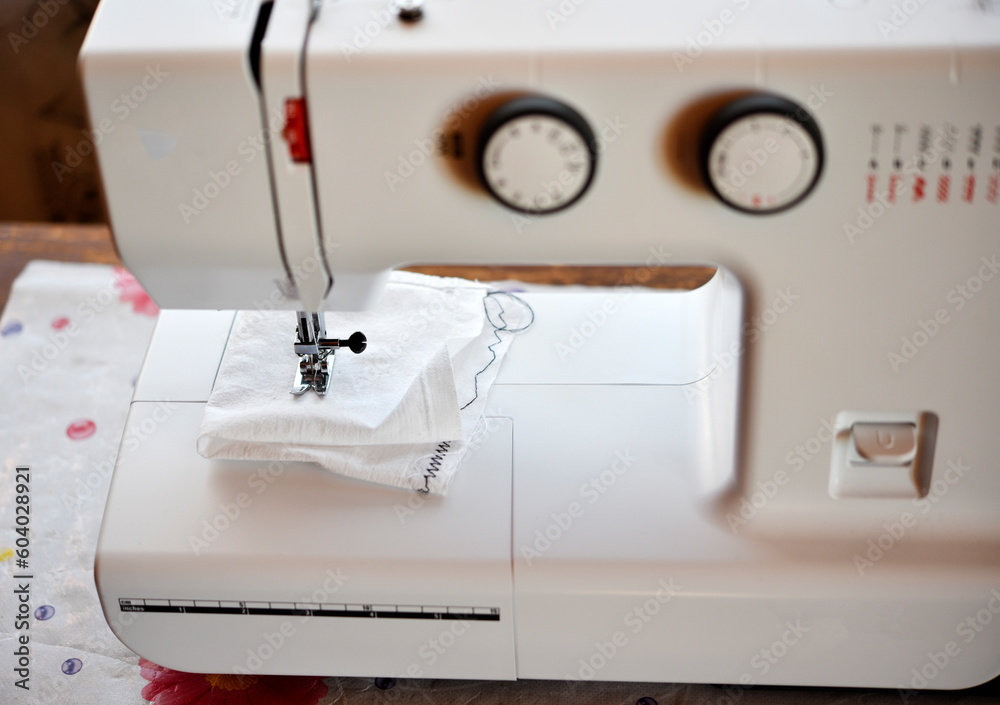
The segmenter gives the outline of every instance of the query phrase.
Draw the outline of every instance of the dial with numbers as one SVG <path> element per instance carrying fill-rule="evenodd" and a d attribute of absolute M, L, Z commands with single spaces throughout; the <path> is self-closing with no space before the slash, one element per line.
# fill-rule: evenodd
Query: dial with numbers
<path fill-rule="evenodd" d="M 594 134 L 584 118 L 572 108 L 556 100 L 540 96 L 527 96 L 510 100 L 499 107 L 487 118 L 480 133 L 477 152 L 477 164 L 480 180 L 488 192 L 502 204 L 514 210 L 531 214 L 548 214 L 562 210 L 579 200 L 590 186 L 596 169 L 597 149 Z"/>
<path fill-rule="evenodd" d="M 759 214 L 775 213 L 787 209 L 803 200 L 816 185 L 823 166 L 823 152 L 821 136 L 814 120 L 804 108 L 777 96 L 757 94 L 738 99 L 725 106 L 710 121 L 703 134 L 701 148 L 701 168 L 707 186 L 724 203 L 743 212 Z"/>

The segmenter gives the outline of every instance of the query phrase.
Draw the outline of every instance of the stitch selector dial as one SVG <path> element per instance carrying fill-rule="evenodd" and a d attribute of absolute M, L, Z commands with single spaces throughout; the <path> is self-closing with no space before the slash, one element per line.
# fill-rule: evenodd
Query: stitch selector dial
<path fill-rule="evenodd" d="M 700 144 L 700 162 L 703 179 L 711 191 L 726 204 L 740 211 L 757 214 L 775 213 L 787 209 L 803 200 L 817 184 L 823 165 L 823 152 L 821 135 L 814 119 L 803 107 L 778 96 L 758 94 L 734 100 L 716 113 L 705 128 Z"/>
<path fill-rule="evenodd" d="M 590 185 L 596 168 L 597 146 L 594 134 L 587 122 L 576 110 L 557 100 L 540 96 L 526 96 L 512 99 L 494 110 L 485 120 L 477 144 L 476 163 L 479 179 L 488 192 L 502 204 L 514 210 L 531 214 L 549 214 L 565 209 L 582 197 Z"/>

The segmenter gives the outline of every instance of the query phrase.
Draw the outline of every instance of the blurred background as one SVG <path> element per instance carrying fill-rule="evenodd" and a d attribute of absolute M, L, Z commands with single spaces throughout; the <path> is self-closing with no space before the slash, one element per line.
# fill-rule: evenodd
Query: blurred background
<path fill-rule="evenodd" d="M 0 126 L 0 221 L 35 221 L 93 223 L 106 221 L 95 162 L 75 60 L 99 0 L 0 0 Z"/>

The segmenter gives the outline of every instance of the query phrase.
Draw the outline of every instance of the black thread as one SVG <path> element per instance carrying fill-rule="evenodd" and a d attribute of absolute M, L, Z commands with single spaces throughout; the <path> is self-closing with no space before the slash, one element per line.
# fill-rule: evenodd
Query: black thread
<path fill-rule="evenodd" d="M 450 448 L 450 442 L 445 441 L 438 444 L 435 454 L 432 456 L 428 465 L 424 472 L 424 487 L 416 490 L 419 493 L 429 493 L 429 483 L 431 479 L 436 477 L 437 473 L 440 469 L 444 459 Z"/>
<path fill-rule="evenodd" d="M 459 409 L 463 410 L 473 403 L 478 397 L 478 377 L 490 367 L 498 358 L 494 347 L 502 342 L 500 332 L 504 331 L 515 334 L 524 331 L 533 324 L 535 314 L 531 306 L 521 298 L 511 293 L 502 291 L 490 292 L 484 296 L 483 305 L 487 321 L 494 329 L 495 342 L 491 343 L 487 348 L 492 354 L 491 360 L 479 371 L 474 376 L 474 388 L 475 392 L 473 398 Z M 504 319 L 505 309 L 499 299 L 495 299 L 500 310 L 497 316 L 503 325 L 499 326 L 492 319 L 487 302 L 491 297 L 506 296 L 518 302 L 528 309 L 531 315 L 527 324 L 518 328 L 508 328 L 509 324 Z"/>

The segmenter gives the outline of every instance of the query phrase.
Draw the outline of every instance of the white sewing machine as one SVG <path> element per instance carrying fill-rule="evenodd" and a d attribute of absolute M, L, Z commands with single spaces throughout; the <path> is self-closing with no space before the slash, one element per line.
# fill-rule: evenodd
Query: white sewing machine
<path fill-rule="evenodd" d="M 540 678 L 936 688 L 973 686 L 1000 673 L 1000 18 L 993 3 L 788 2 L 428 1 L 186 0 L 103 0 L 82 53 L 82 69 L 113 230 L 122 259 L 162 307 L 163 311 L 136 389 L 98 547 L 96 574 L 106 617 L 124 643 L 156 663 L 186 671 L 501 679 Z M 339 478 L 308 466 L 205 461 L 193 444 L 236 308 L 336 311 L 373 305 L 391 268 L 419 263 L 660 265 L 701 264 L 718 267 L 714 278 L 696 290 L 643 293 L 626 289 L 528 295 L 536 323 L 516 341 L 489 398 L 487 438 L 468 457 L 447 497 L 426 497 Z M 307 386 L 321 385 L 321 323 L 306 315 L 298 343 Z M 287 375 L 291 386 L 298 362 L 290 335 Z"/>

